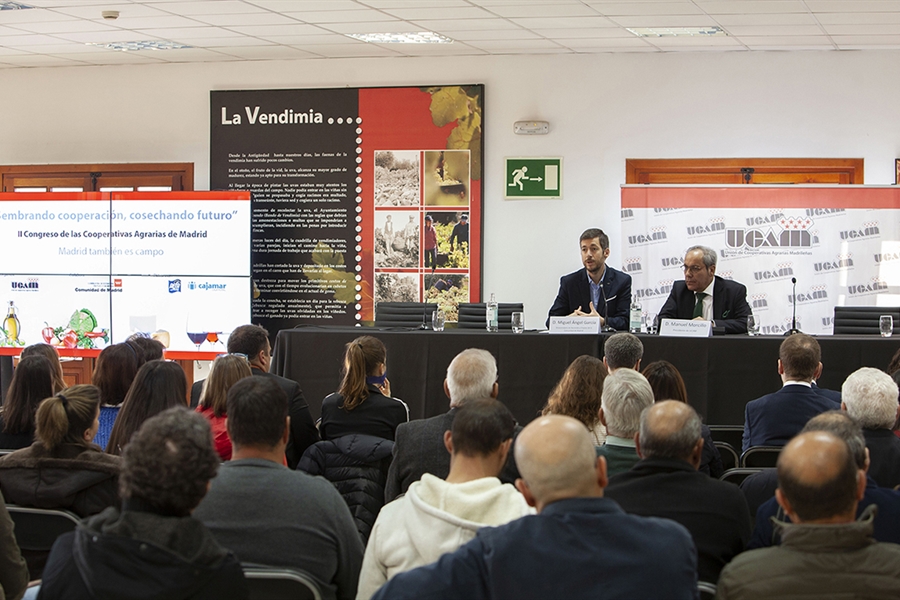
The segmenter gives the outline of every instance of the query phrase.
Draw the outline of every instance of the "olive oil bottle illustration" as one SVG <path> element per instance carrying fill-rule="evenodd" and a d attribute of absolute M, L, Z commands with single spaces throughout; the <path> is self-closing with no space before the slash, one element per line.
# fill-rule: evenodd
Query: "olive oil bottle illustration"
<path fill-rule="evenodd" d="M 13 301 L 9 301 L 8 312 L 3 322 L 8 342 L 19 343 L 20 323 L 16 312 L 16 308 Z"/>

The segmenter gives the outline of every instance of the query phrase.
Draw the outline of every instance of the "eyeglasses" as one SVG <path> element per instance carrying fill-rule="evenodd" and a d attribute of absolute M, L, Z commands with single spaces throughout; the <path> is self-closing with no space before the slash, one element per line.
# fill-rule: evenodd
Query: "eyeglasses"
<path fill-rule="evenodd" d="M 226 356 L 233 356 L 238 357 L 242 359 L 249 364 L 249 359 L 248 355 L 241 353 L 229 353 L 227 354 L 221 354 L 217 356 L 214 360 L 214 362 Z"/>
<path fill-rule="evenodd" d="M 687 266 L 689 265 L 682 265 L 682 270 L 685 272 L 689 271 L 692 273 L 696 274 L 704 270 L 708 270 L 708 268 L 697 265 Z"/>

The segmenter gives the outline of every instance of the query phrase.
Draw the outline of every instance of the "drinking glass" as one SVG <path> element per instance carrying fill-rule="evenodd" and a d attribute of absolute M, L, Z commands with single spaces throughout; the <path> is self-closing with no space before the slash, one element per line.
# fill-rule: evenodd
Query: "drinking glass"
<path fill-rule="evenodd" d="M 759 335 L 760 325 L 760 320 L 756 315 L 750 314 L 747 318 L 747 328 L 749 336 L 755 336 Z"/>
<path fill-rule="evenodd" d="M 439 310 L 435 310 L 432 314 L 432 329 L 437 332 L 444 331 L 445 317 L 443 311 Z"/>
<path fill-rule="evenodd" d="M 511 315 L 511 325 L 513 333 L 520 333 L 524 332 L 525 328 L 525 317 L 523 312 L 513 312 Z"/>
<path fill-rule="evenodd" d="M 882 337 L 891 337 L 893 330 L 893 319 L 891 315 L 880 315 L 879 321 L 880 333 Z"/>

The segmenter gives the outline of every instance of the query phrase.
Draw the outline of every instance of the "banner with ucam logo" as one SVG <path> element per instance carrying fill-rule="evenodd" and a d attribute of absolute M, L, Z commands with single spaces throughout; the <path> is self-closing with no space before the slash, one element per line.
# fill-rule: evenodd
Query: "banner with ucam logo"
<path fill-rule="evenodd" d="M 712 247 L 719 256 L 716 274 L 747 286 L 747 301 L 760 321 L 762 334 L 779 334 L 790 329 L 794 296 L 792 278 L 796 278 L 796 308 L 799 329 L 808 334 L 832 334 L 833 306 L 900 306 L 900 187 L 798 185 L 771 187 L 756 185 L 720 186 L 622 186 L 620 258 L 623 270 L 633 277 L 633 295 L 638 298 L 647 317 L 659 313 L 675 281 L 683 278 L 682 267 L 685 249 L 697 245 Z"/>

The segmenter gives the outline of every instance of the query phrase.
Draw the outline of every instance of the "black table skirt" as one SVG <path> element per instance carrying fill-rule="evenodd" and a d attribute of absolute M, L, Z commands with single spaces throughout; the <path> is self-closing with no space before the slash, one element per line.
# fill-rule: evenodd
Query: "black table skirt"
<path fill-rule="evenodd" d="M 314 417 L 318 418 L 322 399 L 338 388 L 345 344 L 361 335 L 372 335 L 382 340 L 387 349 L 387 372 L 393 395 L 408 403 L 412 419 L 430 417 L 447 411 L 449 401 L 442 390 L 447 367 L 454 356 L 466 348 L 475 347 L 489 350 L 498 361 L 500 398 L 511 410 L 520 423 L 525 424 L 537 416 L 552 389 L 572 360 L 583 354 L 601 357 L 605 336 L 499 332 L 493 333 L 470 330 L 423 331 L 310 327 L 279 331 L 277 336 L 272 371 L 300 382 Z M 701 339 L 660 337 L 640 335 L 644 348 L 643 366 L 655 360 L 669 360 L 680 370 L 685 380 L 690 401 L 708 424 L 742 425 L 745 403 L 777 389 L 782 384 L 777 371 L 778 349 L 784 337 L 725 336 Z M 818 383 L 822 387 L 837 390 L 848 375 L 863 365 L 884 369 L 900 344 L 900 340 L 866 336 L 830 336 L 818 338 L 822 349 L 824 372 Z"/>

